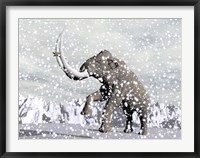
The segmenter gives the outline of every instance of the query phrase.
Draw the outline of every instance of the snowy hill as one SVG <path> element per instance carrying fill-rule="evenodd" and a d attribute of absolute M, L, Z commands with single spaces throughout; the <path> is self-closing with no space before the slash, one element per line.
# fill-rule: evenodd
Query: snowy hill
<path fill-rule="evenodd" d="M 39 98 L 30 96 L 26 97 L 19 95 L 19 124 L 29 124 L 52 123 L 59 123 L 78 124 L 82 126 L 87 125 L 94 125 L 98 126 L 101 122 L 102 109 L 103 109 L 105 102 L 99 103 L 94 103 L 91 116 L 84 116 L 79 113 L 82 111 L 84 105 L 84 101 L 80 99 L 76 100 L 71 100 L 73 101 L 63 104 L 58 104 L 51 102 L 47 102 Z M 151 127 L 181 129 L 181 111 L 180 107 L 173 105 L 166 105 L 157 103 L 153 104 L 149 107 L 148 114 L 148 126 Z M 116 127 L 125 127 L 125 120 L 126 118 L 123 112 L 121 107 L 114 112 L 113 118 L 112 125 Z M 137 127 L 140 125 L 139 119 L 136 112 L 133 115 L 134 126 Z"/>

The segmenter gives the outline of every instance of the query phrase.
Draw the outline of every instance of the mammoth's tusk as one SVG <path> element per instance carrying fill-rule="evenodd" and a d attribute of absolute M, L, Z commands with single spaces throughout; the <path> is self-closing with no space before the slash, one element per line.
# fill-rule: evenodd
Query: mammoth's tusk
<path fill-rule="evenodd" d="M 65 28 L 63 30 L 59 35 L 56 41 L 55 48 L 55 52 L 53 52 L 54 56 L 59 56 L 61 53 L 61 39 L 64 32 Z"/>
<path fill-rule="evenodd" d="M 61 59 L 59 57 L 61 54 L 60 43 L 62 42 L 60 42 L 62 34 L 63 34 L 64 30 L 63 28 L 63 30 L 59 35 L 56 41 L 55 49 L 55 53 L 54 51 L 53 53 L 56 58 L 58 64 L 61 69 L 63 70 L 63 65 L 61 63 Z M 58 46 L 59 44 L 59 48 Z"/>
<path fill-rule="evenodd" d="M 61 69 L 63 70 L 63 65 L 61 63 L 61 59 L 59 57 L 61 54 L 61 47 L 60 49 L 61 46 L 60 45 L 61 41 L 60 43 L 61 37 L 62 36 L 65 29 L 65 27 L 63 30 L 59 35 L 56 41 L 55 47 L 55 51 L 53 53 L 56 58 L 58 64 Z"/>
<path fill-rule="evenodd" d="M 62 52 L 63 52 L 62 45 L 62 37 L 64 33 L 65 28 L 64 30 L 63 28 L 63 30 L 59 35 L 57 40 L 56 41 L 55 49 L 54 56 L 56 56 L 56 59 L 59 65 L 69 78 L 73 79 L 77 78 L 75 79 L 83 79 L 89 77 L 89 75 L 87 71 L 81 72 L 78 71 L 71 67 L 65 59 L 65 58 Z"/>

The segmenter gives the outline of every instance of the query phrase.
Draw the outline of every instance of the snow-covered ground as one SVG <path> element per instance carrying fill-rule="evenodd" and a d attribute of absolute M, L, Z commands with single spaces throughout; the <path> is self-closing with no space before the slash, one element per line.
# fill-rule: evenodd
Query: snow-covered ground
<path fill-rule="evenodd" d="M 78 124 L 59 124 L 51 123 L 49 124 L 24 124 L 19 126 L 19 138 L 22 139 L 181 139 L 181 130 L 179 129 L 155 128 L 157 127 L 151 128 L 149 128 L 148 133 L 146 136 L 138 135 L 139 129 L 138 127 L 135 127 L 133 133 L 125 133 L 123 132 L 123 128 L 117 127 L 113 128 L 113 131 L 108 133 L 100 133 L 98 130 L 99 126 L 93 126 L 85 125 L 87 126 L 82 126 Z"/>
<path fill-rule="evenodd" d="M 129 134 L 123 133 L 125 122 L 126 117 L 123 113 L 122 108 L 117 109 L 114 113 L 112 121 L 113 132 L 104 134 L 98 131 L 101 121 L 102 110 L 104 106 L 105 102 L 99 103 L 94 103 L 92 110 L 92 114 L 88 116 L 84 116 L 79 113 L 82 111 L 84 105 L 84 101 L 79 99 L 63 104 L 58 104 L 51 102 L 47 102 L 39 98 L 30 96 L 26 97 L 19 95 L 19 138 L 33 139 L 31 138 L 39 139 L 50 138 L 48 139 L 77 138 L 84 138 L 107 139 L 128 139 L 135 138 L 133 139 L 141 138 L 156 139 L 154 138 L 163 139 L 176 139 L 181 137 L 181 111 L 180 107 L 173 105 L 166 105 L 157 103 L 150 106 L 148 112 L 148 120 L 149 134 L 146 136 L 140 136 L 136 133 L 139 131 L 140 123 L 137 113 L 133 113 L 133 119 L 135 132 Z"/>

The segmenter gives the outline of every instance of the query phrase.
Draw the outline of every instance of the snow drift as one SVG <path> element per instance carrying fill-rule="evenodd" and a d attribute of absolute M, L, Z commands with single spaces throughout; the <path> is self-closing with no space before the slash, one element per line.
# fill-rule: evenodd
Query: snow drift
<path fill-rule="evenodd" d="M 102 109 L 103 109 L 105 102 L 100 102 L 94 103 L 92 110 L 92 114 L 88 116 L 84 116 L 79 113 L 82 111 L 84 105 L 84 101 L 80 99 L 76 100 L 75 99 L 70 102 L 63 104 L 58 104 L 51 102 L 47 102 L 39 98 L 30 96 L 26 97 L 19 95 L 19 124 L 30 124 L 49 123 L 60 123 L 79 124 L 83 126 L 87 124 L 88 125 L 99 125 L 101 122 Z M 168 105 L 156 103 L 150 106 L 148 110 L 148 127 L 169 128 L 176 128 L 181 129 L 181 108 L 177 106 L 173 105 Z M 126 117 L 123 113 L 122 108 L 118 108 L 113 115 L 112 125 L 118 127 L 125 127 L 125 121 Z M 136 112 L 133 115 L 134 126 L 140 126 L 140 122 Z"/>

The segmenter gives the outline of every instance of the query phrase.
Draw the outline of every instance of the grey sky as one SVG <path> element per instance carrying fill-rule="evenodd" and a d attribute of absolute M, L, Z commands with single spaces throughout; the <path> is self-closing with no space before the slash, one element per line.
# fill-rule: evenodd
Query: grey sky
<path fill-rule="evenodd" d="M 63 49 L 69 64 L 78 69 L 85 60 L 105 49 L 110 51 L 114 56 L 124 60 L 127 64 L 138 76 L 146 86 L 146 88 L 151 96 L 152 102 L 171 103 L 180 104 L 181 98 L 181 19 L 19 19 L 19 93 L 26 96 L 30 95 L 45 99 L 47 101 L 54 101 L 58 103 L 80 98 L 84 99 L 89 94 L 95 91 L 100 87 L 100 83 L 92 78 L 86 79 L 82 81 L 74 81 L 67 78 L 57 64 L 56 60 L 53 56 L 52 52 L 54 52 L 55 42 L 60 32 L 66 27 L 66 30 L 63 38 L 64 42 Z"/>

